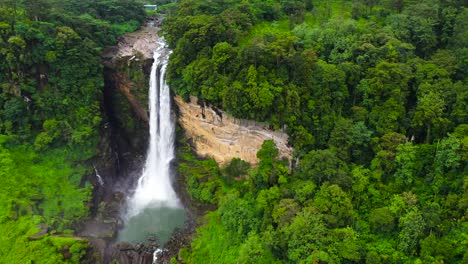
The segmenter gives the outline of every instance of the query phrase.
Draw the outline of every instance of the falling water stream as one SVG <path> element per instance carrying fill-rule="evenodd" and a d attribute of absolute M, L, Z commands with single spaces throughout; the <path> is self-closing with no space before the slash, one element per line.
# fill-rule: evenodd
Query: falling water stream
<path fill-rule="evenodd" d="M 169 53 L 165 46 L 165 42 L 160 39 L 158 47 L 154 53 L 154 61 L 151 72 L 149 90 L 149 129 L 150 135 L 146 161 L 135 191 L 128 201 L 128 207 L 125 217 L 125 228 L 119 232 L 119 240 L 133 242 L 143 242 L 150 236 L 156 236 L 161 244 L 167 242 L 175 228 L 183 226 L 185 219 L 185 212 L 172 186 L 171 162 L 174 158 L 174 146 L 175 130 L 174 121 L 171 114 L 171 103 L 170 90 L 165 80 L 165 75 Z"/>
<path fill-rule="evenodd" d="M 96 177 L 100 186 L 104 186 L 104 182 L 96 167 L 94 167 Z"/>

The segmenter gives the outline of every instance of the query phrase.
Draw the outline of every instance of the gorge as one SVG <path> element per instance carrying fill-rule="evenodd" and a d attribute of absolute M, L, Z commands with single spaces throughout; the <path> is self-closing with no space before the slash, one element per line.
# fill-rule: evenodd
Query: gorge
<path fill-rule="evenodd" d="M 281 156 L 291 158 L 292 149 L 287 146 L 287 134 L 270 130 L 262 123 L 235 119 L 225 113 L 213 110 L 210 106 L 197 103 L 193 98 L 191 102 L 186 102 L 179 97 L 173 95 L 165 82 L 164 77 L 169 52 L 164 46 L 164 40 L 157 35 L 159 28 L 148 25 L 137 31 L 123 36 L 115 48 L 110 48 L 104 55 L 107 75 L 106 99 L 105 103 L 110 122 L 109 140 L 110 148 L 105 156 L 110 159 L 106 164 L 113 164 L 114 169 L 108 170 L 109 184 L 105 189 L 108 194 L 101 197 L 107 206 L 113 205 L 119 208 L 115 217 L 122 218 L 121 229 L 116 236 L 118 243 L 112 246 L 112 239 L 105 238 L 108 243 L 104 250 L 100 242 L 95 245 L 107 259 L 119 259 L 123 261 L 149 261 L 148 252 L 164 245 L 170 239 L 173 228 L 184 229 L 184 221 L 193 216 L 191 212 L 186 217 L 187 198 L 183 204 L 176 196 L 171 184 L 181 185 L 180 179 L 169 179 L 177 175 L 173 146 L 175 138 L 174 130 L 177 123 L 184 130 L 180 136 L 187 138 L 198 157 L 213 158 L 220 164 L 224 165 L 236 156 L 255 164 L 259 161 L 255 156 L 264 140 L 274 139 L 280 150 Z M 129 242 L 134 244 L 147 243 L 148 248 L 140 252 L 133 246 L 122 244 Z M 147 239 L 158 239 L 158 246 L 151 246 Z M 184 191 L 178 185 L 178 192 L 185 196 Z M 135 191 L 129 191 L 128 186 L 135 186 Z"/>
<path fill-rule="evenodd" d="M 149 86 L 149 145 L 145 163 L 142 173 L 138 180 L 137 186 L 134 193 L 127 202 L 127 209 L 124 217 L 125 221 L 124 229 L 120 231 L 119 240 L 135 242 L 141 242 L 151 235 L 156 235 L 163 245 L 169 238 L 173 229 L 182 226 L 185 219 L 183 207 L 174 190 L 172 177 L 174 173 L 171 169 L 171 163 L 174 158 L 174 149 L 175 131 L 174 120 L 171 109 L 170 89 L 165 81 L 165 74 L 169 52 L 166 48 L 163 40 L 159 39 L 157 48 L 154 53 L 154 61 L 152 67 Z"/>
<path fill-rule="evenodd" d="M 151 0 L 151 11 L 139 0 L 1 0 L 0 9 L 0 263 L 109 264 L 169 264 L 392 263 L 468 263 L 468 203 L 468 5 L 462 0 L 385 1 L 345 0 Z"/>

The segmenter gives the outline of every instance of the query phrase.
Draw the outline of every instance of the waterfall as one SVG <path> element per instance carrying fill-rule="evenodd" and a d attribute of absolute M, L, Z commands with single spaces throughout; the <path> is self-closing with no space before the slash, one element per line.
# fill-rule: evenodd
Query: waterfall
<path fill-rule="evenodd" d="M 146 208 L 171 207 L 179 207 L 179 201 L 172 186 L 170 164 L 174 157 L 174 144 L 175 130 L 174 121 L 171 115 L 171 105 L 170 90 L 165 80 L 165 76 L 169 53 L 165 46 L 165 42 L 160 39 L 158 47 L 154 53 L 154 62 L 151 70 L 149 94 L 149 133 L 150 131 L 149 144 L 145 165 L 139 180 L 134 194 L 129 202 L 128 218 L 137 215 Z"/>
<path fill-rule="evenodd" d="M 104 186 L 104 182 L 98 171 L 96 167 L 94 167 L 96 178 L 97 176 L 98 183 L 102 186 Z"/>
<path fill-rule="evenodd" d="M 166 250 L 163 250 L 159 248 L 157 248 L 153 253 L 153 260 L 152 264 L 156 264 L 158 259 L 158 254 L 162 253 Z"/>

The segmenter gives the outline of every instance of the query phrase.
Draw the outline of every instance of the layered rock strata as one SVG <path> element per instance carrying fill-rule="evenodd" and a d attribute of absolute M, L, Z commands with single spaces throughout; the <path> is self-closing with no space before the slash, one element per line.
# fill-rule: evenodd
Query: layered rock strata
<path fill-rule="evenodd" d="M 220 164 L 224 164 L 228 162 L 233 158 L 238 157 L 254 165 L 258 163 L 256 154 L 265 140 L 274 140 L 278 148 L 281 157 L 290 159 L 292 155 L 292 149 L 288 144 L 288 136 L 284 133 L 269 129 L 264 123 L 247 120 L 236 119 L 228 115 L 224 112 L 205 105 L 200 105 L 195 97 L 191 97 L 189 102 L 185 102 L 182 98 L 176 96 L 174 100 L 179 109 L 179 123 L 185 131 L 185 135 L 190 139 L 198 155 L 212 157 Z"/>

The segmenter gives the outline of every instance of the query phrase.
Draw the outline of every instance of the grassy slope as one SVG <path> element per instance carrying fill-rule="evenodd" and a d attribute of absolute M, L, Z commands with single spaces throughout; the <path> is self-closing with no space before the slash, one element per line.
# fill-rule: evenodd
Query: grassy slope
<path fill-rule="evenodd" d="M 61 233 L 72 234 L 73 230 L 67 230 L 74 222 L 87 215 L 88 210 L 85 203 L 90 200 L 91 186 L 83 188 L 79 186 L 82 176 L 85 172 L 85 168 L 74 164 L 76 154 L 65 148 L 50 151 L 41 155 L 36 154 L 29 145 L 10 145 L 6 142 L 7 138 L 3 135 L 0 142 L 0 177 L 2 181 L 0 188 L 0 235 L 0 263 L 79 263 L 79 259 L 84 253 L 86 242 L 72 238 L 49 235 L 37 240 L 30 241 L 28 237 L 39 232 L 38 224 L 46 224 L 49 228 L 49 233 Z M 61 253 L 69 251 L 72 255 L 70 260 L 65 261 Z"/>

